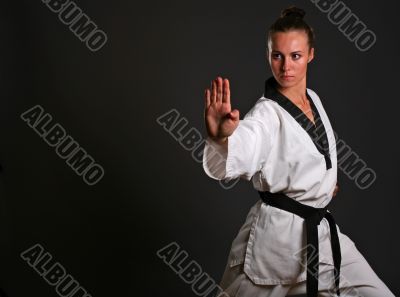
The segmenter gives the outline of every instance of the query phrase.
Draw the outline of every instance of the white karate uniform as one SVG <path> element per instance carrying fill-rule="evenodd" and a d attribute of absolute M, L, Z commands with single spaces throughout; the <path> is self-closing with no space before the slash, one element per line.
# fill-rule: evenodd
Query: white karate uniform
<path fill-rule="evenodd" d="M 289 106 L 296 112 L 295 105 L 287 98 L 281 94 L 279 99 L 266 97 L 271 87 L 266 85 L 266 92 L 240 122 L 236 130 L 228 139 L 227 146 L 221 146 L 207 137 L 203 155 L 203 167 L 208 176 L 216 180 L 241 178 L 252 182 L 257 191 L 282 192 L 291 198 L 309 206 L 321 208 L 326 206 L 331 200 L 337 180 L 337 161 L 335 137 L 328 117 L 317 94 L 312 90 L 307 88 L 307 92 L 315 107 L 324 126 L 329 144 L 329 157 L 331 161 L 331 168 L 327 169 L 326 159 L 317 147 L 310 136 L 293 115 L 284 106 Z M 306 267 L 305 249 L 306 241 L 304 219 L 292 213 L 268 205 L 259 200 L 250 210 L 244 224 L 233 241 L 224 274 L 220 285 L 231 297 L 274 296 L 285 296 L 293 288 L 297 288 L 294 293 L 305 293 Z M 340 231 L 337 226 L 340 241 L 342 258 L 341 267 L 341 289 L 356 285 L 363 290 L 361 296 L 381 297 L 394 296 L 373 271 L 355 246 L 354 242 Z M 320 272 L 319 288 L 320 292 L 327 291 L 329 286 L 334 293 L 333 262 L 328 221 L 324 218 L 318 227 Z M 356 266 L 364 267 L 354 275 L 345 271 L 353 271 Z M 329 275 L 326 279 L 330 284 L 322 283 L 325 275 Z M 359 296 L 357 295 L 340 295 L 345 296 Z"/>

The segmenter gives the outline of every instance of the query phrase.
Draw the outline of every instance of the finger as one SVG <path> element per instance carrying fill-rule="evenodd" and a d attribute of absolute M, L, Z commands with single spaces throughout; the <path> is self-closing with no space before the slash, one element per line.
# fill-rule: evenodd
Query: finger
<path fill-rule="evenodd" d="M 235 109 L 233 110 L 229 113 L 229 115 L 230 119 L 234 120 L 234 121 L 239 119 L 240 115 L 240 114 L 239 110 Z"/>
<path fill-rule="evenodd" d="M 208 89 L 205 89 L 205 107 L 208 108 L 209 108 L 210 104 L 210 93 Z"/>
<path fill-rule="evenodd" d="M 216 102 L 216 83 L 214 79 L 212 82 L 211 100 L 211 104 L 215 104 Z"/>
<path fill-rule="evenodd" d="M 224 79 L 224 80 L 223 97 L 222 102 L 226 103 L 230 103 L 230 88 L 229 81 L 228 79 Z"/>
<path fill-rule="evenodd" d="M 221 103 L 222 101 L 222 79 L 219 77 L 217 77 L 217 97 L 216 101 Z"/>

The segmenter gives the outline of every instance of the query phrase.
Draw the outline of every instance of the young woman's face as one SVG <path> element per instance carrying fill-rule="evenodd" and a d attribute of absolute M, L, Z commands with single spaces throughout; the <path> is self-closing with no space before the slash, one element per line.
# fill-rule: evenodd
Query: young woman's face
<path fill-rule="evenodd" d="M 294 31 L 282 32 L 277 32 L 272 35 L 268 47 L 268 60 L 270 64 L 273 75 L 279 84 L 283 87 L 291 87 L 296 85 L 304 79 L 305 79 L 307 70 L 307 64 L 313 59 L 314 53 L 314 47 L 309 50 L 308 37 L 305 31 L 293 30 Z"/>

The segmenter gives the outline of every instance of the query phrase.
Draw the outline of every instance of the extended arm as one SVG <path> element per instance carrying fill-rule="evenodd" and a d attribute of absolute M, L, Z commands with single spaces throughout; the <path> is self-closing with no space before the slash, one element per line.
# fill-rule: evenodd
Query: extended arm
<path fill-rule="evenodd" d="M 267 105 L 263 105 L 255 107 L 247 114 L 243 120 L 239 120 L 239 110 L 231 111 L 229 83 L 227 79 L 224 82 L 222 92 L 222 80 L 219 78 L 213 82 L 213 91 L 206 90 L 205 95 L 206 102 L 205 115 L 205 120 L 208 135 L 204 151 L 203 160 L 203 166 L 206 173 L 211 177 L 218 180 L 225 179 L 230 179 L 241 177 L 250 180 L 254 173 L 261 169 L 271 148 L 271 137 L 270 128 L 267 122 L 271 118 L 268 113 L 271 112 Z"/>

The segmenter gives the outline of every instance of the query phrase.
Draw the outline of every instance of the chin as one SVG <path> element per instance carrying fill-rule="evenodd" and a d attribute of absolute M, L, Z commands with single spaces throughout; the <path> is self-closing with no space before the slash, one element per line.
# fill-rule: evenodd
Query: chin
<path fill-rule="evenodd" d="M 286 88 L 294 86 L 297 84 L 297 81 L 293 80 L 294 81 L 288 81 L 281 79 L 279 79 L 278 82 L 279 83 L 281 87 L 285 87 Z"/>

